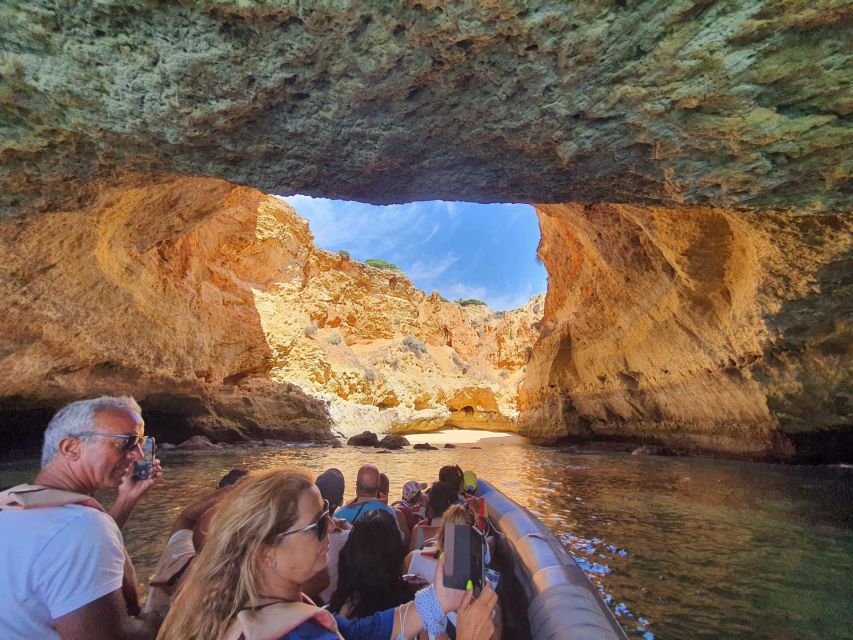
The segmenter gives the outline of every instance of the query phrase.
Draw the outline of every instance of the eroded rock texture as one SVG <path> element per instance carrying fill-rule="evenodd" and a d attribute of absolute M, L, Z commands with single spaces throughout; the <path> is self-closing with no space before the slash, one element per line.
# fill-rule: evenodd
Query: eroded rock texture
<path fill-rule="evenodd" d="M 547 334 L 538 342 L 524 396 L 526 429 L 545 438 L 577 433 L 659 438 L 724 451 L 784 458 L 842 450 L 850 440 L 850 343 L 851 79 L 850 4 L 839 0 L 812 5 L 787 0 L 562 2 L 259 2 L 215 1 L 184 3 L 118 0 L 92 3 L 5 0 L 0 6 L 0 214 L 5 220 L 2 294 L 7 301 L 0 366 L 7 407 L 34 424 L 44 419 L 45 402 L 115 386 L 136 376 L 159 417 L 224 435 L 267 428 L 271 415 L 307 415 L 305 429 L 326 435 L 327 416 L 284 383 L 286 340 L 269 342 L 261 310 L 277 287 L 309 262 L 320 278 L 324 262 L 282 257 L 275 240 L 236 221 L 268 207 L 266 197 L 214 180 L 187 180 L 178 176 L 209 176 L 278 193 L 298 192 L 387 203 L 429 198 L 577 204 L 542 206 L 543 256 L 550 273 Z M 362 372 L 374 356 L 359 352 L 366 319 L 349 322 L 344 303 L 317 294 L 314 313 L 326 332 L 337 328 Z M 344 383 L 343 368 L 329 367 L 330 394 L 377 402 L 387 412 L 407 402 L 402 391 L 379 398 L 377 386 Z M 428 298 L 406 316 L 431 350 L 448 348 L 424 320 Z M 494 406 L 472 389 L 446 400 L 459 424 L 473 421 L 469 401 Z M 319 368 L 332 351 L 323 346 L 311 354 Z M 377 276 L 353 272 L 353 279 L 378 284 Z M 243 392 L 255 383 L 268 391 Z"/>
<path fill-rule="evenodd" d="M 437 198 L 485 201 L 567 202 L 576 200 L 677 205 L 684 203 L 849 209 L 851 84 L 849 2 L 835 0 L 815 6 L 786 0 L 598 2 L 442 2 L 418 0 L 390 3 L 208 0 L 190 3 L 117 0 L 95 3 L 5 0 L 0 8 L 3 42 L 0 189 L 5 215 L 93 197 L 98 189 L 85 181 L 125 166 L 161 172 L 213 175 L 275 193 L 297 192 L 382 202 Z"/>
<path fill-rule="evenodd" d="M 853 403 L 853 279 L 853 221 L 849 215 L 795 216 L 704 208 L 662 209 L 603 204 L 538 206 L 543 236 L 539 251 L 550 273 L 544 324 L 522 392 L 524 432 L 545 439 L 566 435 L 628 438 L 660 442 L 689 450 L 716 450 L 756 457 L 786 458 L 815 456 L 849 427 Z"/>
<path fill-rule="evenodd" d="M 217 180 L 139 176 L 104 189 L 93 208 L 3 222 L 0 237 L 2 268 L 0 280 L 0 397 L 6 442 L 31 444 L 22 426 L 22 411 L 33 409 L 36 427 L 45 425 L 44 414 L 72 399 L 106 393 L 131 394 L 141 400 L 150 433 L 176 442 L 196 431 L 226 442 L 252 437 L 319 440 L 331 440 L 330 421 L 325 405 L 288 383 L 274 384 L 269 375 L 270 354 L 252 292 L 268 290 L 290 265 L 282 260 L 282 245 L 257 238 L 254 223 L 270 199 L 256 191 Z M 306 229 L 302 240 L 311 241 Z M 299 237 L 288 245 L 299 245 Z"/>
<path fill-rule="evenodd" d="M 516 429 L 518 387 L 535 339 L 543 305 L 541 295 L 520 310 L 496 315 L 483 306 L 463 307 L 417 290 L 401 272 L 376 269 L 315 248 L 307 223 L 280 199 L 216 179 L 135 176 L 103 190 L 94 208 L 0 223 L 0 254 L 4 270 L 0 283 L 0 396 L 10 429 L 20 429 L 21 411 L 52 409 L 71 399 L 102 393 L 128 393 L 140 399 L 152 432 L 173 442 L 196 432 L 224 442 L 254 437 L 299 440 L 330 440 L 329 424 L 346 433 L 365 428 L 398 431 L 436 429 L 446 424 Z"/>

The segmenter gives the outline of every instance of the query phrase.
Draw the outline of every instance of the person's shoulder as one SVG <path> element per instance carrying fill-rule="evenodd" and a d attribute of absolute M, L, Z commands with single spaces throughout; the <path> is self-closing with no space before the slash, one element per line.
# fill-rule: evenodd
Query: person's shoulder
<path fill-rule="evenodd" d="M 69 505 L 72 507 L 79 507 L 79 512 L 75 520 L 75 525 L 85 528 L 95 529 L 113 534 L 117 533 L 120 534 L 120 530 L 114 519 L 109 514 L 94 508 L 77 505 Z"/>
<path fill-rule="evenodd" d="M 313 620 L 307 620 L 300 625 L 283 636 L 278 640 L 340 640 L 338 636 L 325 628 Z"/>

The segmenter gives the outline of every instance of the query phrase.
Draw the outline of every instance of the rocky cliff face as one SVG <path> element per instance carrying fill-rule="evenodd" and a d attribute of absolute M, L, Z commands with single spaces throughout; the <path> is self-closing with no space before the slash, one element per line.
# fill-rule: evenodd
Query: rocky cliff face
<path fill-rule="evenodd" d="M 545 333 L 537 343 L 522 397 L 526 430 L 549 439 L 576 432 L 663 440 L 722 451 L 779 457 L 852 454 L 849 359 L 850 340 L 851 84 L 850 7 L 843 0 L 814 6 L 781 0 L 602 2 L 506 2 L 298 3 L 213 1 L 186 3 L 110 0 L 65 10 L 45 0 L 0 5 L 0 216 L 5 218 L 1 290 L 5 300 L 0 367 L 6 408 L 16 416 L 11 434 L 43 419 L 46 402 L 110 387 L 135 376 L 164 420 L 179 410 L 210 430 L 263 429 L 278 402 L 305 400 L 283 384 L 291 354 L 313 362 L 336 402 L 377 401 L 387 417 L 410 401 L 389 372 L 387 386 L 366 383 L 380 347 L 363 347 L 367 335 L 386 335 L 389 361 L 418 357 L 397 342 L 410 335 L 426 345 L 435 377 L 453 370 L 443 359 L 450 347 L 467 363 L 464 339 L 443 337 L 446 313 L 436 306 L 436 324 L 424 318 L 434 299 L 403 303 L 384 293 L 406 319 L 399 329 L 368 320 L 375 306 L 317 295 L 306 315 L 318 325 L 314 341 L 268 342 L 270 317 L 287 269 L 332 274 L 331 257 L 284 255 L 263 229 L 230 229 L 246 192 L 223 182 L 179 176 L 210 176 L 276 193 L 304 193 L 388 203 L 430 198 L 539 202 L 550 288 Z M 474 400 L 503 412 L 500 391 L 490 400 L 469 390 L 446 401 L 455 421 L 471 421 Z M 328 419 L 308 400 L 305 408 L 286 405 L 324 434 Z M 263 403 L 241 390 L 252 383 L 276 391 Z M 381 292 L 385 274 L 350 274 Z M 429 385 L 429 400 L 412 397 L 414 412 L 438 398 L 438 387 Z M 494 363 L 486 357 L 482 379 L 489 383 Z"/>
<path fill-rule="evenodd" d="M 853 335 L 851 316 L 853 225 L 849 215 L 798 216 L 708 209 L 656 209 L 617 205 L 538 205 L 543 236 L 539 251 L 550 275 L 543 331 L 522 390 L 523 432 L 545 439 L 563 436 L 612 437 L 662 443 L 689 450 L 725 451 L 746 456 L 778 458 L 809 457 L 827 449 L 850 426 Z"/>
<path fill-rule="evenodd" d="M 93 208 L 3 223 L 0 244 L 4 275 L 0 280 L 2 352 L 0 359 L 0 393 L 11 429 L 23 410 L 51 409 L 72 398 L 100 393 L 128 393 L 140 398 L 154 434 L 174 440 L 196 432 L 227 441 L 246 438 L 329 439 L 331 423 L 340 431 L 368 428 L 400 431 L 438 428 L 446 423 L 511 429 L 515 427 L 517 387 L 537 334 L 533 326 L 542 318 L 542 296 L 516 312 L 496 315 L 483 306 L 463 307 L 418 291 L 401 272 L 377 269 L 316 249 L 307 223 L 279 199 L 217 180 L 139 176 L 104 192 Z"/>
<path fill-rule="evenodd" d="M 31 444 L 28 418 L 42 428 L 51 411 L 69 400 L 103 393 L 132 394 L 142 401 L 150 433 L 174 441 L 197 431 L 222 440 L 265 438 L 330 440 L 329 417 L 323 402 L 311 398 L 289 383 L 274 383 L 269 372 L 270 354 L 252 292 L 270 290 L 310 249 L 308 230 L 284 243 L 256 231 L 257 220 L 280 214 L 278 205 L 256 191 L 217 180 L 137 176 L 103 191 L 93 208 L 1 223 L 0 252 L 2 259 L 0 330 L 0 415 L 8 443 Z"/>
<path fill-rule="evenodd" d="M 64 208 L 96 196 L 100 187 L 89 182 L 125 167 L 176 174 L 211 175 L 257 187 L 268 193 L 303 193 L 383 203 L 438 198 L 480 201 L 560 202 L 593 201 L 674 206 L 686 204 L 849 209 L 850 90 L 849 3 L 833 0 L 814 6 L 782 0 L 670 0 L 579 2 L 540 0 L 533 2 L 408 0 L 397 4 L 208 0 L 190 3 L 114 0 L 62 9 L 50 0 L 2 3 L 0 18 L 3 30 L 0 203 L 7 216 L 26 210 Z"/>

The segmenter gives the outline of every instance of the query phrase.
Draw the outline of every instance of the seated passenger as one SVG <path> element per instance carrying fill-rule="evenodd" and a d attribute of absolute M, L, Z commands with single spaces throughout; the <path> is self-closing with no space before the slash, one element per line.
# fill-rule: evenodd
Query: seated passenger
<path fill-rule="evenodd" d="M 328 563 L 326 568 L 315 576 L 304 588 L 305 593 L 314 600 L 319 600 L 327 604 L 337 586 L 338 578 L 338 567 L 340 551 L 348 539 L 351 529 L 350 524 L 343 520 L 335 520 L 336 526 L 329 530 L 329 540 Z M 335 467 L 325 471 L 316 478 L 315 485 L 319 488 L 322 499 L 329 501 L 329 512 L 333 514 L 342 503 L 345 489 L 345 480 L 341 471 Z"/>
<path fill-rule="evenodd" d="M 345 490 L 345 479 L 343 474 L 338 468 L 330 468 L 322 473 L 316 478 L 315 483 L 319 489 L 323 498 L 329 502 L 330 508 L 330 513 L 334 513 L 342 504 Z"/>
<path fill-rule="evenodd" d="M 464 483 L 464 474 L 461 468 L 457 465 L 448 465 L 441 467 L 439 473 L 439 481 L 444 482 L 454 487 L 457 493 L 455 503 L 460 504 L 465 502 L 467 497 L 464 492 L 463 481 Z"/>
<path fill-rule="evenodd" d="M 444 526 L 448 524 L 462 524 L 474 526 L 475 522 L 475 516 L 466 505 L 450 505 L 443 514 L 434 545 L 425 547 L 421 550 L 414 550 L 407 555 L 405 562 L 407 573 L 416 575 L 431 583 L 434 577 L 438 558 L 444 546 Z"/>
<path fill-rule="evenodd" d="M 405 549 L 399 536 L 394 518 L 385 511 L 374 510 L 359 519 L 352 529 L 349 538 L 340 553 L 338 572 L 338 586 L 330 601 L 330 610 L 350 618 L 361 618 L 412 600 L 414 593 L 409 591 L 403 577 L 403 565 Z"/>
<path fill-rule="evenodd" d="M 308 473 L 290 469 L 277 469 L 251 474 L 223 499 L 216 511 L 208 540 L 192 566 L 161 629 L 158 640 L 265 638 L 283 640 L 354 640 L 412 638 L 425 627 L 435 636 L 446 627 L 445 613 L 460 609 L 457 639 L 462 640 L 486 640 L 494 630 L 492 618 L 497 597 L 488 585 L 475 601 L 471 593 L 444 588 L 441 562 L 433 586 L 418 592 L 415 601 L 356 620 L 348 620 L 317 607 L 303 595 L 302 585 L 326 565 L 328 545 L 327 532 L 332 525 L 327 506 Z"/>
<path fill-rule="evenodd" d="M 442 516 L 448 507 L 454 504 L 457 493 L 454 487 L 444 482 L 435 482 L 429 490 L 429 504 L 427 508 L 427 518 L 417 524 L 411 532 L 410 550 L 422 549 L 427 541 L 437 536 L 440 528 Z"/>
<path fill-rule="evenodd" d="M 161 618 L 158 614 L 130 617 L 139 612 L 135 571 L 123 543 L 121 529 L 141 497 L 157 482 L 162 473 L 156 460 L 149 480 L 132 480 L 133 463 L 144 458 L 140 447 L 146 440 L 140 406 L 130 397 L 104 397 L 70 403 L 53 417 L 45 430 L 41 461 L 42 467 L 33 484 L 17 486 L 0 494 L 0 625 L 0 638 L 60 638 L 64 640 L 91 638 L 154 638 Z M 96 490 L 118 487 L 118 494 L 109 514 L 92 496 Z"/>
<path fill-rule="evenodd" d="M 423 493 L 426 485 L 413 480 L 406 483 L 403 487 L 402 494 L 402 500 L 394 502 L 392 506 L 403 514 L 410 530 L 419 522 L 426 517 L 426 511 L 427 501 Z"/>
<path fill-rule="evenodd" d="M 380 487 L 380 475 L 377 467 L 371 464 L 361 466 L 358 472 L 356 483 L 356 498 L 336 511 L 335 517 L 343 519 L 352 524 L 369 511 L 376 509 L 387 511 L 396 517 L 396 512 L 388 505 L 380 500 L 378 496 Z"/>
<path fill-rule="evenodd" d="M 164 616 L 168 611 L 172 598 L 192 561 L 203 546 L 216 505 L 232 486 L 249 472 L 239 469 L 233 469 L 220 480 L 215 491 L 206 495 L 187 506 L 176 519 L 173 525 L 170 537 L 161 555 L 155 570 L 149 581 L 149 591 L 144 610 L 157 612 Z"/>
<path fill-rule="evenodd" d="M 438 565 L 438 560 L 444 550 L 445 525 L 450 524 L 476 526 L 476 520 L 475 515 L 467 505 L 454 504 L 447 508 L 442 518 L 440 529 L 435 541 L 435 545 L 410 552 L 407 556 L 405 562 L 408 574 L 414 575 L 428 582 L 433 581 Z M 503 626 L 501 610 L 498 604 L 496 608 L 497 613 L 494 620 L 497 629 L 491 638 L 501 638 Z M 484 562 L 487 567 L 490 563 L 491 553 L 491 540 L 487 539 Z M 448 617 L 455 626 L 456 622 L 454 614 L 449 614 Z"/>
<path fill-rule="evenodd" d="M 384 472 L 379 474 L 379 499 L 387 504 L 390 490 L 390 479 L 388 475 Z"/>

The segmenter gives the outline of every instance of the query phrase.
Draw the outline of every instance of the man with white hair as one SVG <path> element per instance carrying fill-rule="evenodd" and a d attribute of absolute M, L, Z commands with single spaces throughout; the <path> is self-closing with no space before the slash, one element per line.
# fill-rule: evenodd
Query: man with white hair
<path fill-rule="evenodd" d="M 85 638 L 154 639 L 161 619 L 156 614 L 134 617 L 139 612 L 133 567 L 125 549 L 120 531 L 136 504 L 162 474 L 156 460 L 149 480 L 132 480 L 133 461 L 142 459 L 141 445 L 146 441 L 140 407 L 131 397 L 102 397 L 68 404 L 54 416 L 45 430 L 41 469 L 33 485 L 21 485 L 0 493 L 0 614 L 0 638 L 81 640 Z M 118 498 L 108 514 L 92 496 L 96 490 L 117 486 Z"/>

